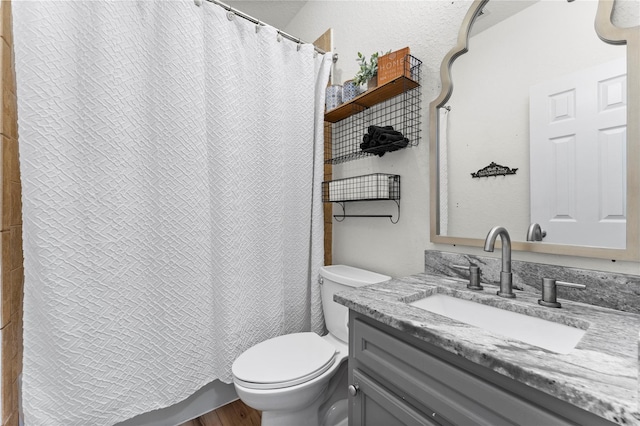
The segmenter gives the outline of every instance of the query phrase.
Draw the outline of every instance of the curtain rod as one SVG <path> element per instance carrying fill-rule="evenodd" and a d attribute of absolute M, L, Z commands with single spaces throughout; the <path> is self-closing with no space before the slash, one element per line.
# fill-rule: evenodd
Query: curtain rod
<path fill-rule="evenodd" d="M 253 17 L 233 8 L 230 6 L 218 0 L 206 0 L 206 1 L 220 6 L 229 12 L 233 14 L 249 21 L 257 25 L 262 26 L 266 24 Z M 304 43 L 300 38 L 296 38 L 285 32 L 278 29 L 276 29 L 277 33 L 281 36 L 299 44 Z M 325 54 L 326 52 L 318 47 L 314 46 L 315 51 L 321 54 Z M 202 0 L 194 0 L 197 6 L 202 6 Z M 337 60 L 337 54 L 333 54 L 333 62 L 335 63 Z"/>

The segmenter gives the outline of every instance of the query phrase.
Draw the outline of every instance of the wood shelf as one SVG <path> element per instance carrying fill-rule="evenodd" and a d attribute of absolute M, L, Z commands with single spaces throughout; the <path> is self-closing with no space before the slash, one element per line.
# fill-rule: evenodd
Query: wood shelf
<path fill-rule="evenodd" d="M 325 114 L 325 121 L 335 123 L 351 116 L 373 106 L 419 86 L 418 82 L 404 76 L 399 77 L 373 89 L 371 89 L 350 101 L 343 104 Z"/>

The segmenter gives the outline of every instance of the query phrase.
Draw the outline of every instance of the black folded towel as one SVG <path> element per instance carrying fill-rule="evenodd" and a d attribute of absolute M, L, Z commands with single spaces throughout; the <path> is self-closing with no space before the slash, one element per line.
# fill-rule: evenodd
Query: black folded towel
<path fill-rule="evenodd" d="M 386 133 L 381 133 L 378 137 L 377 139 L 378 143 L 382 145 L 387 144 L 394 142 L 396 142 L 404 139 L 404 136 L 399 132 L 390 132 Z"/>
<path fill-rule="evenodd" d="M 391 126 L 376 126 L 372 125 L 368 127 L 368 133 L 371 135 L 375 135 L 376 133 L 388 131 L 394 131 L 394 128 Z"/>
<path fill-rule="evenodd" d="M 360 148 L 363 150 L 367 150 L 369 147 L 370 149 L 370 142 L 371 138 L 369 134 L 367 132 L 363 137 L 363 141 L 360 145 Z"/>
<path fill-rule="evenodd" d="M 408 144 L 408 140 L 401 132 L 397 131 L 391 126 L 376 126 L 372 125 L 368 127 L 367 132 L 363 137 L 363 141 L 360 145 L 361 149 L 367 152 L 382 156 L 385 152 L 394 151 L 398 149 L 406 147 Z"/>
<path fill-rule="evenodd" d="M 376 126 L 372 125 L 368 127 L 368 131 L 363 137 L 363 142 L 361 145 L 361 149 L 365 150 L 369 148 L 372 148 L 381 144 L 380 138 L 382 134 L 386 134 L 391 132 L 395 134 L 395 132 L 392 126 Z"/>
<path fill-rule="evenodd" d="M 395 131 L 392 126 L 386 126 L 382 127 L 376 126 L 369 126 L 368 131 L 369 136 L 370 134 L 370 140 L 372 144 L 373 147 L 373 143 L 378 144 L 379 144 L 379 139 L 382 134 L 389 132 L 395 132 Z"/>

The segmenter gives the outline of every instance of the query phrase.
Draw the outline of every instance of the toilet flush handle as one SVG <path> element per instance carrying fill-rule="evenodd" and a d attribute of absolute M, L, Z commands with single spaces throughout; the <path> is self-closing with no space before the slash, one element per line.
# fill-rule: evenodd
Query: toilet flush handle
<path fill-rule="evenodd" d="M 359 390 L 359 386 L 357 385 L 353 385 L 353 384 L 348 386 L 348 391 L 351 396 L 356 396 Z"/>

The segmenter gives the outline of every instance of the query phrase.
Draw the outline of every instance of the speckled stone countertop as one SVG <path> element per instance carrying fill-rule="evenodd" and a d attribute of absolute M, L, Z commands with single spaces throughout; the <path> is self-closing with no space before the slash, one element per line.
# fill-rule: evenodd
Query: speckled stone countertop
<path fill-rule="evenodd" d="M 616 423 L 625 425 L 640 424 L 638 365 L 640 315 L 558 298 L 563 306 L 559 309 L 541 307 L 537 302 L 540 297 L 538 293 L 516 291 L 516 299 L 506 299 L 496 296 L 497 287 L 483 283 L 484 291 L 467 290 L 465 280 L 425 274 L 420 274 L 337 293 L 333 299 L 353 310 L 439 347 Z M 486 331 L 407 304 L 436 293 L 442 293 L 588 330 L 570 354 L 558 354 Z"/>

